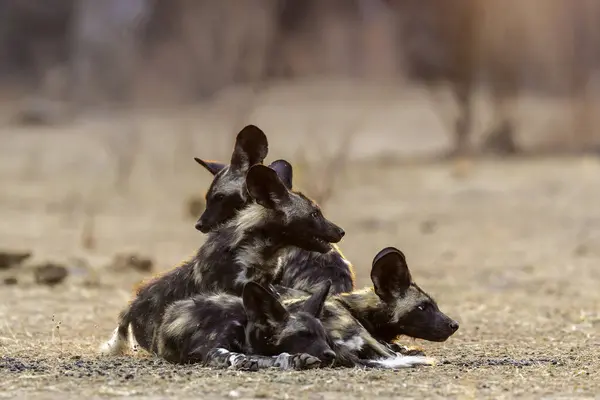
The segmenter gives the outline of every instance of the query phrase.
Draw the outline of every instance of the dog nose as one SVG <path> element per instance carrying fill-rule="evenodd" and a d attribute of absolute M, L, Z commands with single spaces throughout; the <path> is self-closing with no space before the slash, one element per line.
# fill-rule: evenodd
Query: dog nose
<path fill-rule="evenodd" d="M 201 232 L 206 234 L 207 233 L 211 230 L 211 223 L 209 222 L 207 223 L 205 219 L 201 217 L 196 223 L 195 226 L 196 229 Z"/>
<path fill-rule="evenodd" d="M 345 235 L 345 231 L 341 228 L 338 227 L 338 236 L 339 234 L 340 238 L 343 238 Z"/>
<path fill-rule="evenodd" d="M 457 329 L 458 331 L 459 325 L 456 321 L 453 321 L 449 323 L 450 330 L 451 328 L 454 333 Z"/>
<path fill-rule="evenodd" d="M 326 350 L 325 350 L 322 355 L 322 359 L 325 361 L 332 361 L 336 356 L 335 352 L 330 349 Z"/>

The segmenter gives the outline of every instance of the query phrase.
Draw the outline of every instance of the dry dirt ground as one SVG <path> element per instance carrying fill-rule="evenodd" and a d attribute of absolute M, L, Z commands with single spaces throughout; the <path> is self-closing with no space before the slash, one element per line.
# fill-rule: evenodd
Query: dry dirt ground
<path fill-rule="evenodd" d="M 344 168 L 336 172 L 336 190 L 324 206 L 325 213 L 348 232 L 340 246 L 356 266 L 359 286 L 368 285 L 371 259 L 380 248 L 392 245 L 404 249 L 415 280 L 438 301 L 441 309 L 460 322 L 460 330 L 445 343 L 415 342 L 438 360 L 438 366 L 390 372 L 327 369 L 304 372 L 267 371 L 252 373 L 203 369 L 193 366 L 173 366 L 141 354 L 117 358 L 100 358 L 95 350 L 114 328 L 118 312 L 128 302 L 133 284 L 148 276 L 132 270 L 117 270 L 107 267 L 116 253 L 135 252 L 154 259 L 156 271 L 164 270 L 193 254 L 204 236 L 193 229 L 194 219 L 187 215 L 186 203 L 190 196 L 205 193 L 209 175 L 192 161 L 191 156 L 223 158 L 229 153 L 234 132 L 224 124 L 220 125 L 198 112 L 188 112 L 186 117 L 115 118 L 109 123 L 100 117 L 52 128 L 23 128 L 4 124 L 0 129 L 0 250 L 31 250 L 34 255 L 21 266 L 0 271 L 0 297 L 0 397 L 13 398 L 256 398 L 311 399 L 429 398 L 596 397 L 600 394 L 600 162 L 598 158 L 479 159 L 470 163 L 426 162 L 401 163 L 374 157 L 358 157 L 391 146 L 405 151 L 444 148 L 444 135 L 423 135 L 421 141 L 397 120 L 398 134 L 386 136 L 375 128 L 360 131 L 360 142 Z M 301 131 L 293 116 L 284 117 L 273 108 L 255 117 L 264 125 L 272 145 L 268 160 L 283 157 L 293 158 L 300 142 L 313 153 L 322 145 L 313 138 L 285 135 L 286 129 Z M 32 267 L 43 261 L 62 262 L 70 269 L 66 281 L 53 287 L 34 283 Z M 325 172 L 296 165 L 297 187 L 308 190 Z M 427 125 L 430 115 L 410 117 L 418 129 Z M 118 138 L 127 132 L 137 134 L 138 142 Z M 123 179 L 119 187 L 115 175 Z"/>

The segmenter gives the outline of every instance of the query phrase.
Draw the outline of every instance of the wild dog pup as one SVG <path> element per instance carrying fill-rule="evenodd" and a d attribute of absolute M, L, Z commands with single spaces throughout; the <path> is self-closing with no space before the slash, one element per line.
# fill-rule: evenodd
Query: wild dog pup
<path fill-rule="evenodd" d="M 354 289 L 354 272 L 351 263 L 345 259 L 338 247 L 334 245 L 331 251 L 325 253 L 321 253 L 298 248 L 288 252 L 280 259 L 281 267 L 281 273 L 275 280 L 278 285 L 311 293 L 323 281 L 329 279 L 333 282 L 331 290 L 332 294 L 348 292 Z M 240 192 L 244 192 L 243 181 L 232 178 L 236 171 L 223 164 L 209 163 L 196 158 L 196 161 L 202 165 L 215 176 L 206 196 L 206 209 L 197 223 L 195 228 L 205 232 L 231 218 L 236 207 L 242 207 L 252 202 L 252 198 L 240 196 Z M 276 172 L 279 177 L 289 190 L 292 190 L 293 169 L 290 163 L 284 160 L 276 160 L 268 166 Z M 237 145 L 232 160 L 236 157 Z M 211 221 L 210 225 L 205 221 Z"/>
<path fill-rule="evenodd" d="M 178 300 L 182 300 L 196 294 L 215 291 L 241 295 L 244 284 L 250 280 L 267 287 L 278 273 L 278 258 L 295 247 L 325 253 L 331 249 L 330 243 L 339 242 L 344 235 L 344 231 L 324 217 L 317 205 L 300 193 L 289 191 L 278 177 L 275 171 L 266 166 L 258 164 L 250 168 L 246 178 L 247 189 L 254 202 L 238 212 L 234 218 L 209 234 L 206 240 L 193 259 L 153 280 L 142 287 L 133 301 L 120 315 L 118 327 L 111 338 L 100 350 L 105 353 L 117 354 L 123 351 L 127 340 L 128 326 L 131 325 L 133 336 L 138 345 L 147 350 L 152 349 L 157 330 L 167 306 Z"/>
<path fill-rule="evenodd" d="M 393 346 L 387 344 L 402 335 L 438 342 L 447 340 L 459 327 L 458 323 L 441 312 L 433 299 L 413 282 L 404 254 L 394 247 L 386 247 L 374 257 L 371 274 L 374 287 L 331 296 L 325 304 L 321 320 L 334 344 L 337 365 L 346 366 L 360 365 L 369 367 L 398 368 L 432 363 L 431 359 L 418 356 L 401 356 L 396 353 Z M 288 307 L 293 303 L 303 299 L 288 299 L 283 302 Z"/>
<path fill-rule="evenodd" d="M 284 369 L 303 369 L 332 364 L 335 355 L 328 343 L 325 330 L 318 319 L 332 282 L 327 282 L 306 301 L 301 304 L 295 304 L 287 309 L 268 291 L 256 283 L 248 281 L 244 286 L 242 297 L 225 294 L 204 294 L 176 302 L 168 307 L 158 332 L 158 340 L 154 351 L 160 356 L 173 363 L 199 363 L 213 367 L 229 367 L 255 370 L 261 367 L 269 367 L 278 366 Z"/>
<path fill-rule="evenodd" d="M 268 141 L 263 131 L 254 125 L 247 125 L 237 134 L 231 159 L 229 165 L 195 158 L 197 162 L 215 176 L 205 196 L 206 208 L 194 227 L 205 234 L 214 229 L 220 224 L 232 219 L 238 211 L 247 205 L 250 199 L 245 187 L 246 175 L 252 165 L 262 164 L 268 152 Z"/>

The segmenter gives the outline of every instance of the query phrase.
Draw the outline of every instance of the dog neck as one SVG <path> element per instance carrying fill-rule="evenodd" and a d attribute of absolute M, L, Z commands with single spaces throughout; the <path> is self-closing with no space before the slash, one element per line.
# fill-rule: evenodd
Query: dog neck
<path fill-rule="evenodd" d="M 333 300 L 337 301 L 349 311 L 376 339 L 390 342 L 398 336 L 403 334 L 401 327 L 397 324 L 393 323 L 393 311 L 390 306 L 380 299 L 371 287 L 333 296 Z"/>
<path fill-rule="evenodd" d="M 251 280 L 263 285 L 270 283 L 278 271 L 278 260 L 289 246 L 286 246 L 280 225 L 276 223 L 275 212 L 256 204 L 251 204 L 239 211 L 235 218 L 209 234 L 207 239 L 200 249 L 197 257 L 198 263 L 199 279 L 205 280 L 207 276 L 215 273 L 221 268 L 230 268 L 234 266 L 237 271 L 231 283 L 236 286 L 243 285 L 246 281 Z"/>

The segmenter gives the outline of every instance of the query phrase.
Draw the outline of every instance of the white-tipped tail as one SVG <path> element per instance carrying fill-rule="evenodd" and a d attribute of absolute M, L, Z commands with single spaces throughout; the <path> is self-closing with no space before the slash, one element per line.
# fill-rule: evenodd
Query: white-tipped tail
<path fill-rule="evenodd" d="M 113 356 L 123 354 L 127 346 L 127 340 L 120 337 L 118 330 L 118 328 L 115 328 L 110 339 L 106 342 L 101 345 L 99 350 L 101 354 L 105 355 L 109 355 Z"/>
<path fill-rule="evenodd" d="M 435 364 L 435 359 L 429 357 L 421 356 L 408 356 L 398 355 L 395 357 L 388 358 L 377 360 L 372 361 L 382 367 L 388 369 L 392 369 L 409 368 L 417 366 L 430 366 Z"/>

